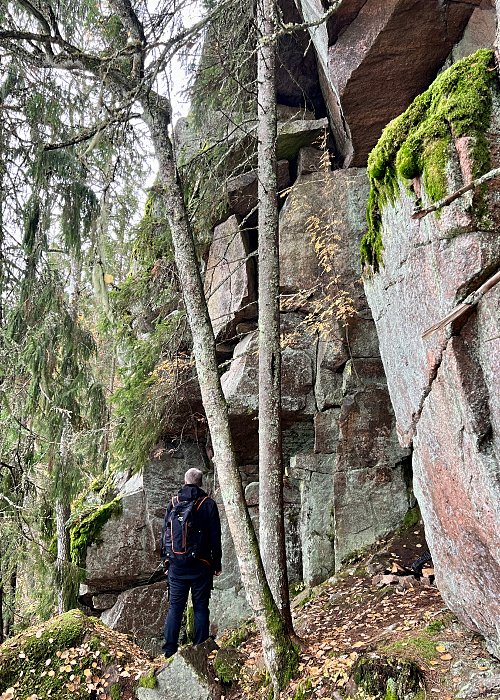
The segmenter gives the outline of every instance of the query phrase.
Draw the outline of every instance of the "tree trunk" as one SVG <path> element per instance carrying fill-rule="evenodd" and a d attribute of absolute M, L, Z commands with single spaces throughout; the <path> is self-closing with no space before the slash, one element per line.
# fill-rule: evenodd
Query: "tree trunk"
<path fill-rule="evenodd" d="M 257 4 L 257 14 L 260 44 L 258 53 L 258 210 L 259 312 L 259 537 L 261 554 L 266 575 L 275 601 L 289 634 L 294 634 L 290 608 L 285 543 L 283 501 L 283 469 L 281 415 L 281 364 L 279 286 L 279 240 L 276 165 L 276 150 L 277 132 L 275 70 L 276 44 L 269 40 L 276 28 L 275 5 L 273 0 L 259 0 Z"/>
<path fill-rule="evenodd" d="M 173 156 L 172 146 L 168 133 L 169 111 L 156 95 L 150 94 L 149 99 L 143 98 L 144 115 L 159 163 L 163 194 L 175 252 L 175 259 L 181 283 L 186 310 L 193 337 L 193 348 L 202 399 L 210 431 L 225 511 L 233 540 L 247 597 L 262 635 L 262 646 L 267 668 L 274 682 L 283 687 L 296 667 L 297 654 L 283 624 L 267 583 L 256 539 L 244 497 L 228 419 L 226 403 L 221 387 L 215 350 L 215 340 L 204 294 L 193 237 L 187 216 Z"/>
<path fill-rule="evenodd" d="M 55 503 L 56 523 L 57 549 L 57 558 L 56 562 L 57 574 L 57 595 L 58 611 L 60 615 L 67 610 L 68 592 L 68 569 L 70 558 L 70 534 L 66 524 L 70 516 L 70 504 L 63 498 L 57 498 Z"/>

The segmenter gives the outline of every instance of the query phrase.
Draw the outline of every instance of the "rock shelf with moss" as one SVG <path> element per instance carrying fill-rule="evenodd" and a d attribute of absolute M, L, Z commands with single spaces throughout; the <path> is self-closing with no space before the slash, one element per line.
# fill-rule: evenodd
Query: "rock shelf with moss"
<path fill-rule="evenodd" d="M 473 164 L 472 175 L 475 179 L 489 170 L 489 151 L 484 134 L 489 127 L 492 107 L 492 82 L 497 79 L 493 51 L 483 49 L 459 61 L 437 77 L 427 91 L 417 97 L 406 111 L 394 120 L 385 128 L 379 141 L 368 158 L 368 171 L 371 187 L 367 208 L 368 231 L 361 242 L 361 264 L 370 266 L 375 273 L 382 262 L 382 210 L 388 204 L 394 204 L 400 192 L 400 182 L 409 190 L 413 178 L 422 176 L 427 195 L 433 203 L 447 195 L 445 168 L 449 157 L 449 148 L 452 139 L 464 136 L 472 137 L 469 154 Z"/>
<path fill-rule="evenodd" d="M 102 698 L 110 694 L 113 686 L 118 698 L 126 699 L 135 697 L 134 688 L 143 676 L 152 676 L 153 663 L 148 654 L 129 641 L 126 636 L 108 628 L 95 618 L 88 618 L 80 610 L 72 610 L 45 623 L 29 628 L 0 646 L 0 694 L 15 700 L 25 700 L 29 698 L 64 700 L 97 697 L 99 687 Z"/>

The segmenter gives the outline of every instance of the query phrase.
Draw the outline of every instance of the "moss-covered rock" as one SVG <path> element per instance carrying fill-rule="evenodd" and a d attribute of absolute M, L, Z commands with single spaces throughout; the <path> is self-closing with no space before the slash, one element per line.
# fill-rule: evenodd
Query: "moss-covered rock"
<path fill-rule="evenodd" d="M 240 675 L 241 665 L 241 660 L 238 652 L 235 648 L 229 647 L 222 647 L 217 653 L 214 663 L 214 669 L 217 676 L 223 684 L 230 685 L 238 681 Z"/>
<path fill-rule="evenodd" d="M 383 207 L 389 203 L 394 203 L 400 192 L 400 182 L 409 189 L 413 178 L 422 175 L 426 193 L 431 201 L 437 201 L 446 195 L 446 168 L 451 140 L 463 136 L 472 137 L 469 152 L 473 165 L 472 176 L 477 177 L 489 170 L 489 153 L 484 134 L 490 123 L 492 104 L 491 88 L 496 72 L 493 51 L 482 49 L 474 54 L 457 62 L 436 78 L 427 91 L 417 97 L 407 110 L 385 128 L 379 141 L 368 158 L 368 171 L 371 187 L 367 208 L 368 231 L 361 242 L 361 264 L 371 266 L 375 272 L 382 261 L 383 244 L 381 236 Z"/>
<path fill-rule="evenodd" d="M 0 646 L 0 695 L 10 689 L 14 700 L 24 700 L 36 694 L 40 698 L 53 698 L 59 700 L 76 700 L 83 698 L 112 680 L 116 688 L 117 697 L 131 698 L 130 680 L 133 672 L 136 677 L 149 673 L 151 666 L 151 659 L 147 654 L 127 641 L 125 636 L 107 628 L 97 618 L 88 618 L 78 610 L 72 610 L 45 623 L 28 629 Z M 122 676 L 124 667 L 130 669 Z"/>
<path fill-rule="evenodd" d="M 101 531 L 106 522 L 112 517 L 118 517 L 122 511 L 121 495 L 108 503 L 93 508 L 74 521 L 70 533 L 70 537 L 71 557 L 73 562 L 82 568 L 85 568 L 85 563 L 87 547 L 94 543 L 98 543 Z"/>
<path fill-rule="evenodd" d="M 423 675 L 417 663 L 413 659 L 393 656 L 381 657 L 373 657 L 363 656 L 358 659 L 353 670 L 352 678 L 356 684 L 372 697 L 385 698 L 385 700 L 407 700 L 417 694 L 423 685 Z"/>

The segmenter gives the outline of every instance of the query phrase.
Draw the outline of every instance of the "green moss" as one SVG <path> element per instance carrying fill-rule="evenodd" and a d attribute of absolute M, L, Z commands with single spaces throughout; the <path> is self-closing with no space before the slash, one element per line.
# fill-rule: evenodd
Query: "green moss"
<path fill-rule="evenodd" d="M 290 597 L 293 598 L 298 595 L 301 591 L 305 589 L 305 584 L 303 581 L 299 581 L 293 583 L 289 585 L 289 589 Z"/>
<path fill-rule="evenodd" d="M 311 695 L 312 691 L 312 683 L 310 679 L 306 680 L 308 681 L 304 680 L 300 681 L 297 687 L 293 696 L 293 700 L 305 700 L 305 698 Z"/>
<path fill-rule="evenodd" d="M 118 683 L 116 683 L 112 685 L 110 693 L 111 695 L 112 700 L 119 700 L 121 695 L 121 693 L 120 688 Z"/>
<path fill-rule="evenodd" d="M 285 632 L 284 625 L 269 588 L 266 584 L 263 594 L 266 620 L 267 626 L 276 646 L 276 654 L 279 659 L 279 667 L 277 680 L 280 688 L 284 688 L 296 672 L 299 664 L 299 649 Z"/>
<path fill-rule="evenodd" d="M 99 539 L 102 528 L 109 519 L 113 516 L 117 517 L 122 511 L 121 496 L 118 497 L 106 504 L 93 509 L 82 517 L 74 522 L 71 528 L 70 538 L 71 556 L 73 562 L 80 567 L 84 569 L 86 556 L 87 547 L 94 543 L 100 543 Z"/>
<path fill-rule="evenodd" d="M 249 629 L 255 628 L 255 624 L 250 620 L 243 623 L 238 629 L 234 630 L 230 636 L 224 641 L 223 646 L 229 646 L 235 648 L 239 647 L 243 643 L 247 637 Z"/>
<path fill-rule="evenodd" d="M 452 137 L 468 136 L 474 137 L 470 154 L 473 161 L 473 177 L 479 176 L 489 169 L 489 153 L 484 134 L 489 125 L 492 105 L 491 86 L 496 75 L 493 52 L 482 48 L 474 54 L 459 61 L 438 77 L 426 92 L 416 98 L 407 110 L 385 128 L 379 141 L 368 158 L 368 171 L 371 187 L 367 208 L 368 231 L 361 243 L 361 264 L 370 266 L 376 272 L 382 262 L 382 211 L 384 206 L 394 203 L 400 192 L 400 182 L 408 188 L 413 178 L 422 175 L 429 200 L 436 201 L 447 195 L 446 167 Z"/>
<path fill-rule="evenodd" d="M 139 687 L 142 687 L 152 689 L 156 687 L 157 683 L 157 679 L 155 674 L 155 670 L 153 667 L 147 674 L 142 676 L 139 681 Z"/>
<path fill-rule="evenodd" d="M 193 606 L 188 605 L 186 613 L 187 618 L 186 627 L 186 632 L 189 643 L 193 643 L 194 639 L 194 610 Z"/>
<path fill-rule="evenodd" d="M 429 661 L 434 660 L 436 656 L 435 640 L 430 639 L 427 635 L 424 634 L 401 641 L 395 641 L 380 648 L 386 653 L 398 653 L 409 654 L 422 657 Z"/>
<path fill-rule="evenodd" d="M 404 518 L 402 528 L 405 529 L 409 529 L 417 525 L 420 520 L 421 516 L 420 510 L 418 506 L 408 510 Z"/>
<path fill-rule="evenodd" d="M 435 620 L 426 627 L 423 631 L 429 635 L 433 635 L 437 634 L 441 631 L 443 627 L 443 623 L 441 621 Z"/>

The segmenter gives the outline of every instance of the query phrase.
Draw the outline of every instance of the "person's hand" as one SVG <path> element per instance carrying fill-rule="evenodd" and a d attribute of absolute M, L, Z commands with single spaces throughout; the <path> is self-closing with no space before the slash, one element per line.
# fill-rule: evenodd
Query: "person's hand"
<path fill-rule="evenodd" d="M 214 573 L 215 576 L 220 576 L 222 572 L 223 571 L 217 571 L 215 572 Z"/>

